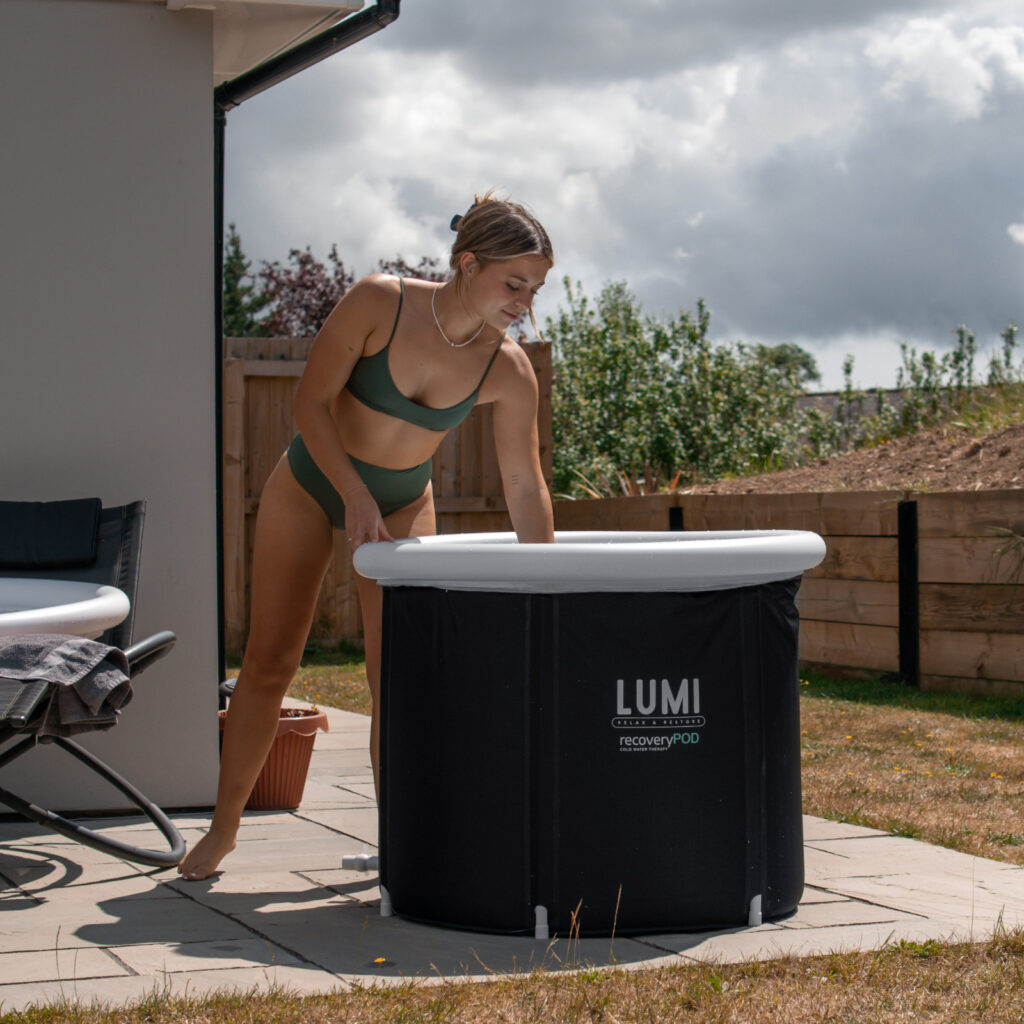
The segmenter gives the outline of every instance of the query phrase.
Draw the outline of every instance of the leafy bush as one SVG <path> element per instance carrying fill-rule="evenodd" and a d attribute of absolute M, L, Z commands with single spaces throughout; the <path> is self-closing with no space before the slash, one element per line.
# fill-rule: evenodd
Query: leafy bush
<path fill-rule="evenodd" d="M 594 303 L 566 278 L 564 282 L 568 306 L 547 322 L 547 335 L 553 344 L 554 387 L 553 392 L 554 483 L 556 493 L 580 493 L 629 469 L 629 477 L 664 478 L 680 473 L 687 482 L 787 466 L 804 446 L 798 401 L 803 393 L 802 382 L 818 375 L 811 356 L 794 346 L 713 345 L 708 337 L 709 313 L 701 300 L 695 314 L 684 311 L 664 321 L 643 315 L 634 295 L 623 282 L 607 283 Z"/>
<path fill-rule="evenodd" d="M 991 357 L 986 385 L 980 385 L 975 369 L 976 337 L 964 324 L 957 328 L 955 348 L 942 356 L 903 345 L 895 397 L 878 388 L 866 393 L 853 385 L 853 356 L 844 361 L 844 383 L 835 412 L 803 402 L 806 384 L 819 379 L 812 355 L 795 345 L 712 344 L 708 337 L 710 316 L 702 300 L 695 311 L 660 319 L 644 315 L 636 298 L 623 281 L 606 284 L 594 302 L 565 278 L 567 307 L 547 322 L 547 335 L 554 345 L 553 423 L 555 492 L 560 494 L 649 493 L 660 480 L 695 482 L 790 467 L 920 430 L 992 404 L 994 391 L 1005 396 L 1022 392 L 1022 372 L 1014 363 L 1017 329 L 1012 323 L 1002 334 L 1002 352 Z"/>

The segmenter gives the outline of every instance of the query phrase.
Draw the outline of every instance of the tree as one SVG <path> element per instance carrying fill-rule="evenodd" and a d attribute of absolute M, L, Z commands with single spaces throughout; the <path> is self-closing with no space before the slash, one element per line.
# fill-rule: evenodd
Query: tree
<path fill-rule="evenodd" d="M 449 275 L 446 269 L 441 266 L 439 259 L 425 256 L 421 257 L 418 264 L 414 267 L 410 264 L 399 254 L 392 260 L 378 260 L 377 272 L 400 277 L 412 277 L 434 282 L 443 282 L 447 280 Z"/>
<path fill-rule="evenodd" d="M 334 244 L 328 255 L 328 266 L 316 259 L 308 246 L 305 250 L 291 249 L 288 264 L 265 262 L 259 276 L 262 283 L 261 297 L 268 311 L 260 325 L 263 335 L 272 336 L 307 337 L 315 335 L 332 309 L 354 283 L 354 275 L 345 267 Z M 448 276 L 438 259 L 424 256 L 414 267 L 399 255 L 391 260 L 379 260 L 376 272 L 443 282 Z"/>
<path fill-rule="evenodd" d="M 328 254 L 329 268 L 314 257 L 308 246 L 305 250 L 291 249 L 288 265 L 265 261 L 259 275 L 268 310 L 262 324 L 264 336 L 311 337 L 317 333 L 330 312 L 353 283 L 355 278 L 345 267 L 334 244 Z"/>
<path fill-rule="evenodd" d="M 604 286 L 595 305 L 565 280 L 569 308 L 547 323 L 547 332 L 554 345 L 553 422 L 555 491 L 564 493 L 579 489 L 581 477 L 593 484 L 622 472 L 667 478 L 680 471 L 691 481 L 793 464 L 804 449 L 803 418 L 797 403 L 804 391 L 790 371 L 766 373 L 761 346 L 713 345 L 709 337 L 710 314 L 701 300 L 694 315 L 685 310 L 667 320 L 644 316 L 636 299 L 623 282 Z"/>
<path fill-rule="evenodd" d="M 766 369 L 787 376 L 800 386 L 805 388 L 812 383 L 820 383 L 821 377 L 816 361 L 811 353 L 794 343 L 784 343 L 773 346 L 755 345 L 753 350 L 756 357 Z"/>
<path fill-rule="evenodd" d="M 230 224 L 224 260 L 223 295 L 223 331 L 227 337 L 254 337 L 263 334 L 258 316 L 269 300 L 256 289 L 255 280 L 250 272 L 250 265 L 242 250 L 240 238 L 235 225 Z"/>
<path fill-rule="evenodd" d="M 554 389 L 553 393 L 554 481 L 556 492 L 571 492 L 583 476 L 594 485 L 601 476 L 613 477 L 617 471 L 666 470 L 674 464 L 678 430 L 676 402 L 673 395 L 667 335 L 653 330 L 643 318 L 636 299 L 623 282 L 608 283 L 603 289 L 595 305 L 567 278 L 563 280 L 569 308 L 560 310 L 556 321 L 548 320 L 547 335 L 553 344 Z"/>

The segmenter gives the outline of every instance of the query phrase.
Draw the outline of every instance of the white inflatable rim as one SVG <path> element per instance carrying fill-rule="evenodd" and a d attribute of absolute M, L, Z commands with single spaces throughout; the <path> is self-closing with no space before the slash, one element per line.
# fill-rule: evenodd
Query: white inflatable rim
<path fill-rule="evenodd" d="M 617 590 L 624 591 L 687 591 L 732 588 L 791 578 L 818 564 L 826 554 L 824 540 L 813 532 L 792 530 L 744 530 L 739 531 L 673 532 L 556 532 L 554 544 L 518 544 L 514 533 L 443 535 L 363 545 L 354 554 L 356 571 L 386 586 L 430 586 L 445 589 L 552 592 Z"/>

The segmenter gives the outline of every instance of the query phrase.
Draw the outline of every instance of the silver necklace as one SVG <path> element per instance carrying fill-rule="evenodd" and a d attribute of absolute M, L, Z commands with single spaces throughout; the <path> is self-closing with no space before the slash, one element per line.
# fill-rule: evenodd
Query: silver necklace
<path fill-rule="evenodd" d="M 435 300 L 438 289 L 433 289 L 431 296 L 431 305 L 433 317 L 438 330 L 445 341 L 448 345 L 454 348 L 459 348 L 467 346 L 479 336 L 485 325 L 486 321 L 483 321 L 477 331 L 468 339 L 464 342 L 460 343 L 454 343 L 448 337 L 441 326 L 436 311 Z"/>

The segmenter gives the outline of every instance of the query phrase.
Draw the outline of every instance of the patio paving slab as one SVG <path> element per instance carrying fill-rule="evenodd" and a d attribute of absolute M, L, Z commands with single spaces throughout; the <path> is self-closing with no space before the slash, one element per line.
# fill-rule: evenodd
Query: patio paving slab
<path fill-rule="evenodd" d="M 294 966 L 302 963 L 297 957 L 274 946 L 265 939 L 253 938 L 213 941 L 205 940 L 187 943 L 175 942 L 160 942 L 132 945 L 118 945 L 111 951 L 136 974 L 156 976 L 171 973 L 193 972 L 199 970 L 220 970 L 234 968 L 249 968 L 255 965 Z"/>
<path fill-rule="evenodd" d="M 130 975 L 130 971 L 103 949 L 88 948 L 61 948 L 48 951 L 46 957 L 35 951 L 0 953 L 0 992 L 4 991 L 3 986 L 77 978 L 101 978 Z"/>
<path fill-rule="evenodd" d="M 346 849 L 342 852 L 362 852 L 359 844 L 367 844 L 376 847 L 378 835 L 378 818 L 376 805 L 355 808 L 330 808 L 303 810 L 303 817 L 340 834 L 340 840 L 344 845 L 345 837 L 350 837 L 352 849 Z"/>
<path fill-rule="evenodd" d="M 217 993 L 244 993 L 278 987 L 305 994 L 321 993 L 348 987 L 346 983 L 315 968 L 300 966 L 268 966 L 230 969 L 104 978 L 72 978 L 64 981 L 20 984 L 0 986 L 0 1012 L 10 1012 L 27 1006 L 63 1005 L 67 1000 L 86 1006 L 94 1003 L 116 1006 L 139 1001 L 156 993 L 169 995 L 194 997 Z"/>
<path fill-rule="evenodd" d="M 988 861 L 873 830 L 811 818 L 804 818 L 806 889 L 795 915 L 756 927 L 697 933 L 547 941 L 440 929 L 393 917 L 380 918 L 377 875 L 342 870 L 342 855 L 375 851 L 377 821 L 367 749 L 368 719 L 328 709 L 332 732 L 318 736 L 302 806 L 294 812 L 249 812 L 222 874 L 200 883 L 185 883 L 172 870 L 158 871 L 118 861 L 30 824 L 0 821 L 0 1006 L 5 1011 L 62 999 L 116 1003 L 137 1000 L 156 991 L 197 995 L 218 990 L 249 991 L 282 984 L 298 992 L 328 991 L 357 984 L 400 983 L 408 979 L 471 978 L 598 964 L 634 969 L 663 965 L 874 949 L 899 940 L 985 939 L 999 926 L 1024 925 L 1024 868 Z M 145 819 L 110 818 L 96 824 L 137 844 L 160 846 L 163 840 Z M 192 810 L 171 816 L 192 843 L 210 823 L 210 813 Z"/>

